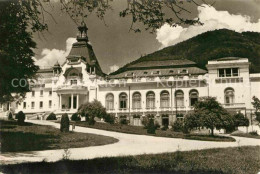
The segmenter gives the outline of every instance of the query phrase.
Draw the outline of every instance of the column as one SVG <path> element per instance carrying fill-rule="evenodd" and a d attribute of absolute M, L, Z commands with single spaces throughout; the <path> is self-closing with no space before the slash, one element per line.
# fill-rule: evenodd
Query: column
<path fill-rule="evenodd" d="M 73 109 L 73 104 L 74 106 L 73 99 L 73 94 L 71 94 L 71 108 L 69 109 Z"/>
<path fill-rule="evenodd" d="M 77 94 L 77 102 L 76 105 L 77 103 L 76 108 L 77 110 L 79 106 L 79 94 Z"/>
<path fill-rule="evenodd" d="M 62 109 L 62 97 L 60 93 L 59 98 L 59 108 Z"/>

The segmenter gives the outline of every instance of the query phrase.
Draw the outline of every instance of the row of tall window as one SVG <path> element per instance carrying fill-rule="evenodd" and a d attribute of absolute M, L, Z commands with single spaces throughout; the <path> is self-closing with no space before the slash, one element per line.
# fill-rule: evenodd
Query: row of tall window
<path fill-rule="evenodd" d="M 33 100 L 31 103 L 31 109 L 34 109 L 35 107 L 35 103 Z M 43 107 L 43 101 L 40 101 L 39 104 L 39 108 L 42 109 Z M 27 103 L 25 102 L 23 102 L 23 109 L 26 109 L 27 105 Z M 50 109 L 52 106 L 52 100 L 51 101 L 50 99 L 48 104 Z"/>
<path fill-rule="evenodd" d="M 43 96 L 44 92 L 43 90 L 40 90 L 40 96 Z M 31 93 L 32 95 L 30 96 L 35 97 L 35 91 L 32 91 Z M 49 93 L 49 96 L 52 96 L 52 91 L 47 92 Z"/>
<path fill-rule="evenodd" d="M 232 88 L 226 88 L 224 91 L 224 103 L 227 105 L 231 105 L 235 103 L 234 98 L 235 98 L 234 89 Z M 162 91 L 160 94 L 160 107 L 163 108 L 168 108 L 171 106 L 170 103 L 170 95 L 168 91 Z M 139 92 L 134 92 L 132 96 L 132 109 L 140 109 L 142 108 L 142 104 L 141 93 Z M 154 109 L 156 100 L 155 99 L 155 94 L 153 91 L 149 91 L 146 95 L 146 108 L 149 109 Z M 184 107 L 184 94 L 182 90 L 177 90 L 175 93 L 175 103 L 174 107 Z M 119 109 L 127 109 L 129 104 L 128 100 L 128 96 L 125 92 L 119 94 Z M 198 91 L 196 90 L 191 90 L 189 93 L 189 100 L 190 106 L 192 106 L 198 101 L 199 95 Z M 108 93 L 106 97 L 106 107 L 109 111 L 114 109 L 114 96 L 112 93 Z"/>
<path fill-rule="evenodd" d="M 169 92 L 165 90 L 160 93 L 160 107 L 163 108 L 168 108 L 171 106 L 170 103 L 170 96 Z M 140 109 L 142 108 L 142 104 L 141 93 L 139 92 L 134 92 L 132 96 L 132 109 Z M 154 109 L 156 100 L 155 99 L 155 94 L 153 91 L 149 91 L 146 95 L 146 108 L 149 109 Z M 179 90 L 175 92 L 175 101 L 176 107 L 184 107 L 184 94 L 182 90 Z M 119 109 L 127 109 L 128 107 L 128 96 L 125 92 L 119 94 Z M 112 93 L 108 93 L 106 97 L 106 107 L 109 111 L 114 109 L 114 96 Z M 197 90 L 191 90 L 189 94 L 190 96 L 190 106 L 193 106 L 198 100 L 199 94 Z"/>

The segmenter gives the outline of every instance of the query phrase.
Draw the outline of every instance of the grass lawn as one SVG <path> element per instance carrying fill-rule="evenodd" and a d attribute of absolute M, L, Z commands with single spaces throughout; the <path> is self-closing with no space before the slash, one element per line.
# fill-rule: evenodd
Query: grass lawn
<path fill-rule="evenodd" d="M 260 146 L 254 147 L 237 147 L 221 149 L 214 149 L 191 151 L 170 153 L 151 155 L 128 156 L 122 157 L 101 158 L 89 160 L 77 160 L 75 161 L 65 160 L 52 163 L 43 162 L 9 165 L 3 165 L 0 170 L 4 173 L 81 173 L 134 173 L 157 173 L 190 174 L 257 174 L 260 170 Z"/>
<path fill-rule="evenodd" d="M 250 138 L 253 138 L 260 139 L 260 135 L 254 135 L 247 133 L 239 132 L 235 132 L 230 135 L 235 136 Z"/>
<path fill-rule="evenodd" d="M 162 137 L 177 138 L 190 139 L 194 140 L 211 141 L 233 142 L 235 141 L 235 139 L 231 137 L 219 136 L 212 136 L 208 134 L 194 134 L 196 133 L 188 134 L 184 134 L 181 132 L 175 132 L 169 129 L 165 131 L 161 130 L 156 130 L 156 135 L 148 134 L 146 129 L 143 128 L 145 127 L 127 125 L 117 124 L 112 124 L 96 122 L 94 125 L 89 125 L 87 124 L 89 123 L 81 121 L 83 122 L 77 122 L 76 125 L 86 127 L 92 128 L 105 130 L 119 132 L 132 134 L 147 135 Z"/>
<path fill-rule="evenodd" d="M 29 123 L 26 123 L 22 126 L 18 126 L 16 121 L 8 121 L 0 120 L 0 132 L 1 152 L 12 152 L 33 151 L 55 149 L 61 149 L 82 147 L 102 145 L 113 143 L 117 142 L 118 140 L 114 138 L 110 137 L 102 136 L 91 134 L 71 132 L 67 133 L 61 133 L 60 130 L 50 126 L 37 125 Z"/>

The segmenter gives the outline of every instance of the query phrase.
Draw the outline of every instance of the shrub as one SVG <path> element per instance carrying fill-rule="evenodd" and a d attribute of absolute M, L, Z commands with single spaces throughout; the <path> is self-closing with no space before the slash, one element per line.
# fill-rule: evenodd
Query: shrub
<path fill-rule="evenodd" d="M 73 115 L 72 113 L 71 120 L 74 121 L 81 121 L 81 118 L 78 113 L 74 113 Z"/>
<path fill-rule="evenodd" d="M 234 126 L 236 127 L 241 126 L 249 126 L 249 119 L 245 117 L 242 113 L 238 113 L 238 114 L 233 115 Z"/>
<path fill-rule="evenodd" d="M 153 119 L 149 119 L 149 122 L 147 126 L 147 133 L 150 134 L 155 134 L 156 130 L 155 123 L 154 125 L 154 120 Z"/>
<path fill-rule="evenodd" d="M 50 113 L 48 117 L 47 116 L 46 120 L 57 120 L 56 115 L 54 113 Z"/>
<path fill-rule="evenodd" d="M 91 117 L 91 118 L 88 119 L 88 124 L 90 125 L 94 125 L 96 121 L 95 120 L 95 119 Z"/>
<path fill-rule="evenodd" d="M 68 113 L 67 115 L 66 113 L 62 115 L 60 125 L 60 131 L 63 132 L 69 132 L 69 128 L 70 124 L 69 126 L 70 122 L 69 120 Z"/>
<path fill-rule="evenodd" d="M 168 129 L 168 125 L 163 125 L 163 128 L 162 126 L 161 130 L 166 131 Z"/>
<path fill-rule="evenodd" d="M 115 123 L 115 117 L 111 114 L 106 114 L 104 117 L 104 121 L 108 123 L 113 124 Z"/>
<path fill-rule="evenodd" d="M 154 126 L 155 124 L 155 128 L 158 129 L 161 127 L 157 120 L 156 119 Z"/>
<path fill-rule="evenodd" d="M 254 136 L 258 136 L 258 135 L 257 131 L 252 131 L 250 132 L 249 133 L 249 134 Z"/>
<path fill-rule="evenodd" d="M 149 122 L 149 119 L 146 117 L 143 117 L 142 122 L 142 124 L 146 130 L 147 127 Z"/>
<path fill-rule="evenodd" d="M 25 114 L 21 111 L 19 111 L 17 115 L 18 123 L 18 125 L 20 125 L 24 124 L 25 116 Z"/>
<path fill-rule="evenodd" d="M 127 119 L 123 118 L 124 119 L 120 119 L 120 124 L 127 125 L 128 124 Z"/>
<path fill-rule="evenodd" d="M 8 115 L 8 120 L 13 120 L 13 115 L 10 111 Z"/>
<path fill-rule="evenodd" d="M 172 127 L 173 131 L 178 132 L 182 132 L 184 127 L 184 124 L 182 120 L 178 119 L 173 123 Z"/>

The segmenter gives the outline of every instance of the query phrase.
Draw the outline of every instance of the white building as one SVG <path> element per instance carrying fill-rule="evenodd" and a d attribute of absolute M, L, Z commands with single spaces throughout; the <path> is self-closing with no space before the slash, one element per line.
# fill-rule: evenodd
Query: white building
<path fill-rule="evenodd" d="M 86 35 L 87 29 L 85 25 L 79 27 L 79 33 L 77 37 L 77 42 L 73 44 L 71 51 L 65 62 L 60 66 L 57 62 L 51 69 L 41 69 L 38 73 L 38 81 L 31 83 L 31 92 L 26 93 L 26 97 L 22 103 L 0 104 L 0 112 L 5 116 L 9 109 L 16 113 L 22 110 L 29 118 L 45 116 L 52 112 L 58 115 L 65 113 L 71 114 L 77 112 L 78 107 L 82 104 L 97 99 L 107 108 L 107 112 L 114 114 L 118 118 L 127 118 L 132 125 L 141 125 L 141 117 L 152 116 L 162 125 L 167 124 L 169 125 L 176 120 L 176 116 L 184 115 L 191 110 L 193 105 L 198 99 L 198 97 L 209 96 L 216 97 L 221 104 L 231 112 L 241 112 L 251 115 L 253 108 L 251 104 L 253 95 L 260 98 L 260 74 L 249 74 L 249 68 L 250 62 L 245 58 L 240 58 L 230 57 L 209 61 L 207 65 L 207 70 L 201 69 L 192 61 L 185 59 L 177 60 L 151 61 L 147 61 L 136 63 L 126 67 L 125 70 L 114 75 L 107 75 L 102 72 L 97 59 Z"/>

